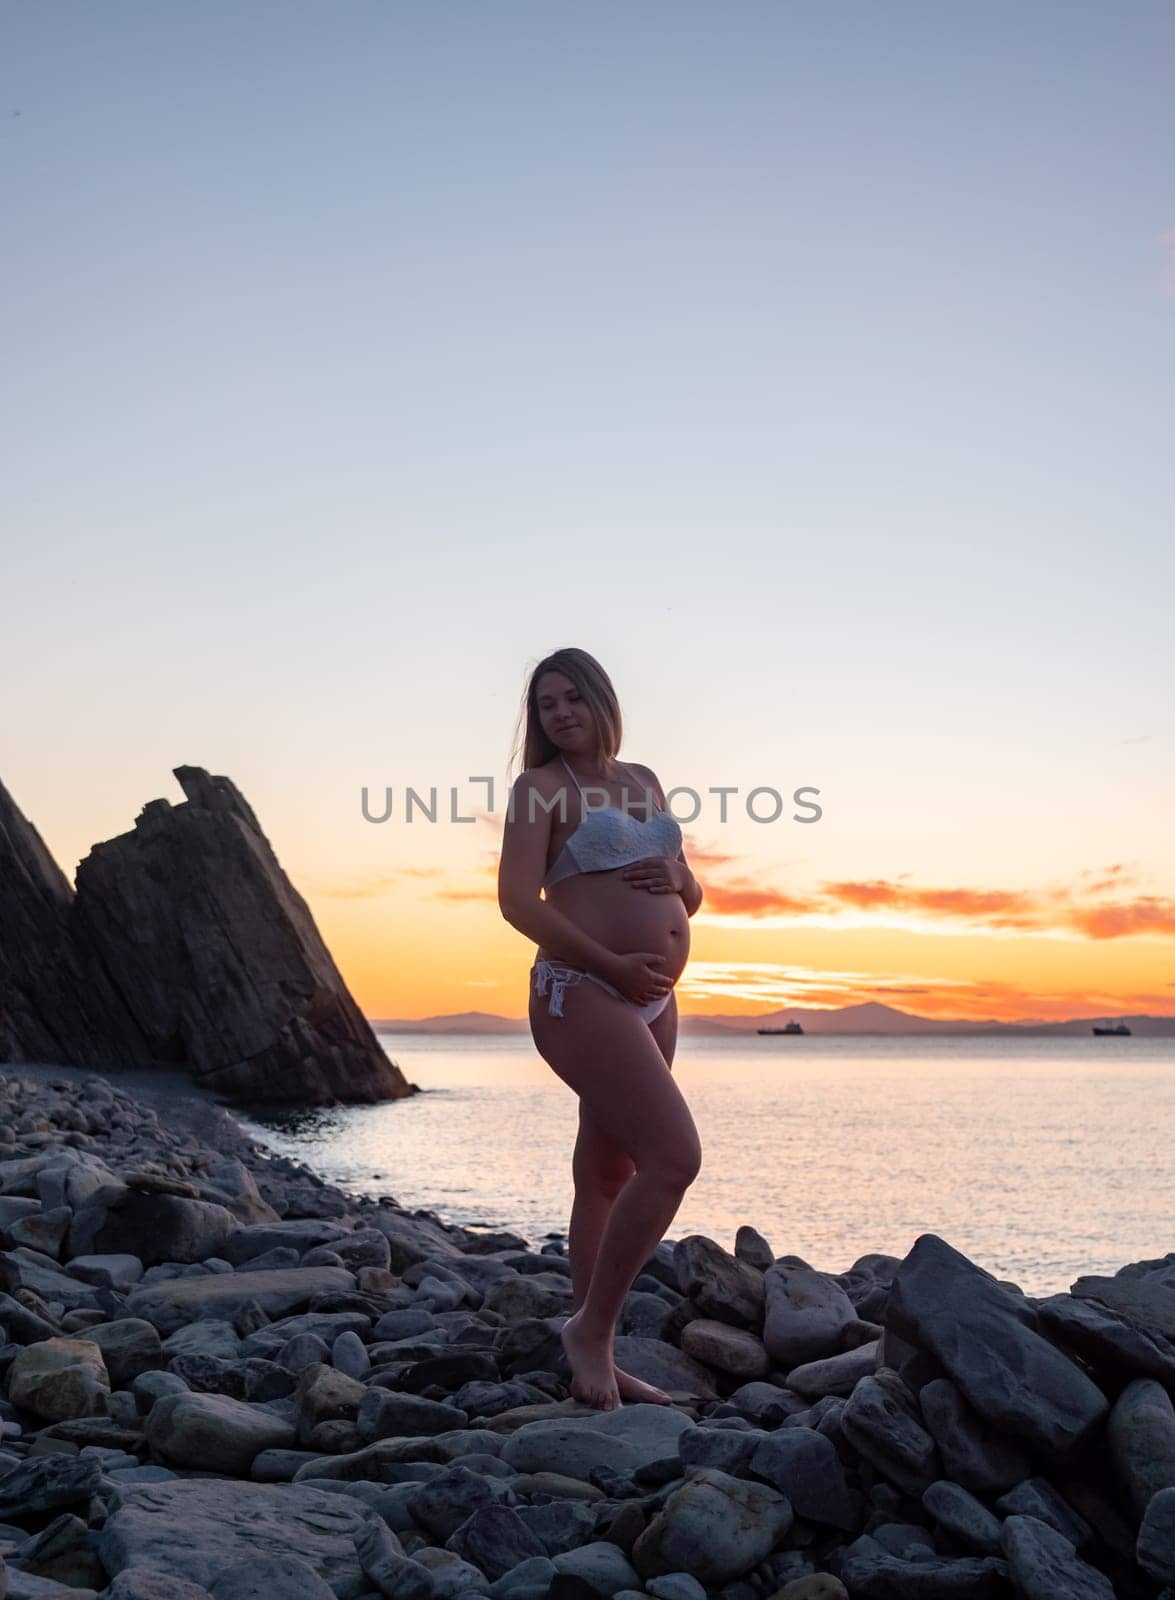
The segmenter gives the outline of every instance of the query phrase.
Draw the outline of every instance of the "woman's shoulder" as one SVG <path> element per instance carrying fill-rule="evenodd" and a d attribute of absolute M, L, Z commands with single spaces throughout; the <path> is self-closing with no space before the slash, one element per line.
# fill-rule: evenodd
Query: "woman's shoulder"
<path fill-rule="evenodd" d="M 523 795 L 530 791 L 537 792 L 546 799 L 556 792 L 565 775 L 557 756 L 549 761 L 521 770 L 513 781 L 512 792 L 515 796 Z"/>
<path fill-rule="evenodd" d="M 625 763 L 642 781 L 646 786 L 651 787 L 664 806 L 665 797 L 656 773 L 648 766 L 626 759 Z"/>

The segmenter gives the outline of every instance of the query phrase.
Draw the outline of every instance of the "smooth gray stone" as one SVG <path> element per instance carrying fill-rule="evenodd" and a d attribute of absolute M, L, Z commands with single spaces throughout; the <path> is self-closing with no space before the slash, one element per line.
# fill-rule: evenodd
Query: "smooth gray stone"
<path fill-rule="evenodd" d="M 108 1469 L 106 1475 L 112 1482 L 129 1484 L 173 1481 L 177 1477 L 177 1473 L 170 1469 L 154 1465 L 144 1465 L 124 1468 Z"/>
<path fill-rule="evenodd" d="M 1136 1549 L 1138 1563 L 1151 1576 L 1161 1582 L 1175 1585 L 1175 1488 L 1164 1488 L 1157 1492 L 1148 1505 L 1139 1530 Z"/>
<path fill-rule="evenodd" d="M 1006 1600 L 1008 1592 L 1006 1563 L 991 1557 L 941 1558 L 907 1561 L 890 1554 L 874 1541 L 858 1540 L 838 1564 L 838 1575 L 855 1600 Z M 1060 1600 L 1060 1595 L 1052 1595 L 1049 1600 Z"/>
<path fill-rule="evenodd" d="M 735 1478 L 715 1469 L 701 1468 L 669 1494 L 662 1507 L 632 1545 L 631 1562 L 642 1578 L 687 1570 L 708 1588 L 720 1587 L 742 1577 L 773 1551 L 791 1528 L 794 1514 L 787 1498 L 769 1485 Z"/>
<path fill-rule="evenodd" d="M 787 1370 L 841 1353 L 844 1347 L 845 1330 L 858 1319 L 856 1311 L 844 1290 L 834 1279 L 811 1268 L 789 1268 L 777 1262 L 764 1275 L 766 1307 L 762 1339 L 769 1356 L 780 1367 Z"/>
<path fill-rule="evenodd" d="M 396 1534 L 374 1517 L 355 1536 L 355 1547 L 364 1576 L 372 1581 L 387 1600 L 430 1600 L 436 1586 L 431 1572 L 406 1554 Z"/>
<path fill-rule="evenodd" d="M 1026 1440 L 1049 1455 L 1063 1453 L 1090 1436 L 1106 1418 L 1110 1405 L 1102 1392 L 1073 1361 L 1035 1331 L 1036 1313 L 1030 1304 L 937 1236 L 929 1233 L 918 1237 L 893 1279 L 884 1324 L 935 1357 L 977 1411 L 1000 1430 Z"/>
<path fill-rule="evenodd" d="M 153 1407 L 146 1422 L 146 1436 L 153 1450 L 169 1465 L 242 1476 L 249 1472 L 254 1458 L 263 1450 L 293 1447 L 295 1436 L 295 1426 L 259 1405 L 237 1401 L 223 1395 L 190 1393 L 161 1397 Z"/>
<path fill-rule="evenodd" d="M 299 1313 L 281 1318 L 249 1335 L 241 1344 L 240 1353 L 243 1357 L 258 1356 L 275 1361 L 293 1339 L 302 1334 L 315 1334 L 329 1346 L 340 1333 L 349 1329 L 364 1335 L 371 1326 L 371 1317 L 359 1311 L 335 1312 L 319 1311 Z M 340 1269 L 297 1269 L 301 1271 L 329 1271 L 339 1274 Z"/>
<path fill-rule="evenodd" d="M 1114 1389 L 1137 1377 L 1150 1377 L 1175 1390 L 1175 1340 L 1136 1325 L 1125 1317 L 1092 1299 L 1078 1298 L 1068 1294 L 1057 1294 L 1037 1301 L 1037 1308 L 1042 1328 L 1060 1343 L 1066 1345 L 1108 1379 Z"/>
<path fill-rule="evenodd" d="M 349 1585 L 359 1572 L 354 1540 L 374 1515 L 351 1496 L 325 1494 L 299 1485 L 272 1485 L 212 1478 L 187 1478 L 165 1483 L 116 1489 L 112 1511 L 99 1537 L 99 1553 L 108 1571 L 115 1575 L 128 1567 L 145 1567 L 210 1587 L 225 1569 L 256 1556 L 283 1556 L 293 1552 L 333 1588 Z"/>
<path fill-rule="evenodd" d="M 508 1491 L 503 1488 L 500 1480 L 489 1480 L 463 1467 L 455 1466 L 419 1487 L 408 1501 L 408 1508 L 414 1520 L 441 1544 L 481 1505 L 501 1503 Z"/>
<path fill-rule="evenodd" d="M 137 1410 L 143 1415 L 149 1413 L 156 1401 L 167 1395 L 190 1392 L 187 1383 L 176 1374 L 165 1371 L 149 1371 L 141 1374 L 133 1380 L 131 1390 L 136 1402 Z"/>
<path fill-rule="evenodd" d="M 223 1570 L 211 1585 L 212 1600 L 335 1600 L 334 1591 L 309 1565 L 292 1555 L 254 1557 Z"/>
<path fill-rule="evenodd" d="M 52 1323 L 27 1308 L 9 1294 L 0 1291 L 0 1325 L 6 1328 L 14 1342 L 24 1345 L 59 1336 L 60 1330 Z"/>
<path fill-rule="evenodd" d="M 251 1479 L 262 1482 L 290 1482 L 299 1468 L 310 1461 L 318 1458 L 319 1452 L 285 1448 L 265 1449 L 254 1457 L 250 1471 Z"/>
<path fill-rule="evenodd" d="M 1072 1543 L 1054 1528 L 1034 1517 L 1013 1514 L 1003 1523 L 1003 1542 L 1010 1572 L 1018 1595 L 1027 1600 L 1108 1600 L 1115 1600 L 1114 1588 L 1106 1575 L 1083 1561 L 1078 1555 Z"/>
<path fill-rule="evenodd" d="M 1025 1480 L 996 1500 L 996 1508 L 1003 1516 L 1020 1515 L 1036 1519 L 1052 1527 L 1078 1549 L 1088 1544 L 1092 1537 L 1090 1527 L 1048 1480 L 1040 1477 L 1032 1477 Z"/>
<path fill-rule="evenodd" d="M 638 1587 L 640 1580 L 637 1572 L 621 1549 L 607 1541 L 594 1541 L 550 1557 L 558 1573 L 582 1577 L 598 1595 L 610 1596 L 620 1589 Z"/>
<path fill-rule="evenodd" d="M 1001 1521 L 971 1493 L 959 1485 L 945 1480 L 939 1480 L 927 1487 L 922 1496 L 922 1503 L 940 1525 L 956 1539 L 981 1554 L 998 1556 L 1002 1554 Z"/>
<path fill-rule="evenodd" d="M 92 1548 L 86 1521 L 71 1512 L 62 1512 L 21 1546 L 17 1557 L 21 1569 L 25 1572 L 71 1586 L 99 1588 L 106 1586 L 106 1576 Z"/>
<path fill-rule="evenodd" d="M 355 1227 L 349 1233 L 333 1242 L 331 1246 L 348 1269 L 358 1272 L 363 1267 L 373 1267 L 388 1271 L 390 1260 L 390 1246 L 386 1236 L 376 1228 Z"/>
<path fill-rule="evenodd" d="M 329 1364 L 330 1359 L 330 1347 L 319 1335 L 303 1331 L 290 1338 L 273 1359 L 297 1376 L 312 1366 Z"/>
<path fill-rule="evenodd" d="M 189 1322 L 208 1317 L 230 1320 L 254 1299 L 269 1318 L 282 1318 L 307 1307 L 316 1295 L 354 1290 L 354 1275 L 340 1268 L 300 1268 L 254 1273 L 246 1271 L 170 1281 L 135 1290 L 126 1301 L 126 1315 L 146 1318 L 166 1336 Z"/>
<path fill-rule="evenodd" d="M 342 1265 L 337 1259 L 329 1263 L 304 1261 L 301 1253 L 294 1247 L 276 1247 L 248 1260 L 247 1264 L 249 1271 L 273 1270 L 297 1267 L 299 1264 L 310 1265 L 320 1265 L 325 1264 Z"/>
<path fill-rule="evenodd" d="M 672 1247 L 672 1262 L 679 1290 L 705 1316 L 743 1328 L 758 1331 L 762 1326 L 766 1302 L 764 1273 L 726 1251 L 712 1239 L 695 1233 L 675 1242 Z"/>
<path fill-rule="evenodd" d="M 537 1535 L 531 1532 L 515 1510 L 505 1505 L 493 1504 L 480 1506 L 456 1528 L 446 1541 L 446 1547 L 481 1570 L 491 1582 L 501 1577 L 520 1562 L 530 1557 L 547 1555 Z"/>
<path fill-rule="evenodd" d="M 925 1425 L 937 1444 L 946 1477 L 977 1494 L 993 1494 L 1006 1491 L 1030 1475 L 1031 1465 L 1029 1457 L 1020 1442 L 1003 1437 L 973 1409 L 950 1379 L 935 1379 L 923 1386 L 919 1393 L 919 1404 Z"/>
<path fill-rule="evenodd" d="M 22 1519 L 31 1514 L 61 1509 L 88 1501 L 98 1489 L 101 1479 L 101 1462 L 95 1458 L 52 1453 L 28 1458 L 0 1478 L 0 1521 Z"/>
<path fill-rule="evenodd" d="M 128 1292 L 144 1275 L 144 1263 L 137 1255 L 126 1253 L 105 1253 L 75 1256 L 66 1263 L 65 1269 L 71 1276 L 94 1285 L 107 1287 L 122 1293 Z"/>
<path fill-rule="evenodd" d="M 208 1590 L 174 1574 L 165 1574 L 142 1568 L 132 1568 L 124 1571 L 114 1578 L 108 1588 L 102 1592 L 102 1600 L 211 1600 Z"/>
<path fill-rule="evenodd" d="M 840 1426 L 848 1442 L 883 1474 L 908 1493 L 919 1495 L 941 1474 L 938 1453 L 933 1439 L 923 1426 L 914 1395 L 895 1371 L 883 1367 L 875 1375 L 862 1378 L 849 1397 L 840 1418 Z"/>
<path fill-rule="evenodd" d="M 85 1330 L 85 1338 L 99 1346 L 113 1387 L 122 1389 L 143 1373 L 162 1368 L 165 1364 L 160 1337 L 154 1326 L 142 1319 L 121 1318 L 117 1320 L 95 1325 Z"/>
<path fill-rule="evenodd" d="M 1111 1278 L 1090 1275 L 1079 1277 L 1071 1286 L 1071 1292 L 1076 1298 L 1093 1300 L 1117 1313 L 1148 1334 L 1169 1342 L 1175 1341 L 1175 1286 L 1157 1272 L 1135 1277 L 1116 1276 Z"/>
<path fill-rule="evenodd" d="M 825 1437 L 811 1428 L 795 1427 L 776 1431 L 758 1441 L 749 1462 L 749 1470 L 786 1496 L 796 1514 L 806 1520 L 852 1532 L 859 1527 L 863 1512 L 860 1495 L 849 1488 L 842 1462 L 833 1444 Z"/>
<path fill-rule="evenodd" d="M 223 1252 L 226 1259 L 238 1268 L 272 1249 L 287 1246 L 297 1250 L 299 1255 L 316 1245 L 346 1237 L 351 1231 L 346 1225 L 325 1219 L 306 1218 L 257 1224 L 238 1228 L 228 1241 Z"/>
<path fill-rule="evenodd" d="M 586 1469 L 598 1463 L 624 1473 L 677 1453 L 679 1436 L 693 1427 L 692 1420 L 673 1407 L 643 1403 L 627 1404 L 610 1412 L 585 1413 L 582 1418 L 544 1419 L 521 1425 L 507 1437 L 500 1450 L 500 1459 L 517 1472 L 555 1471 L 588 1481 Z"/>
<path fill-rule="evenodd" d="M 870 1536 L 886 1553 L 903 1561 L 915 1561 L 920 1562 L 938 1559 L 930 1530 L 924 1526 L 900 1522 L 890 1522 L 874 1527 Z"/>
<path fill-rule="evenodd" d="M 216 1204 L 166 1193 L 145 1193 L 131 1187 L 105 1201 L 100 1194 L 91 1198 L 83 1209 L 74 1214 L 69 1236 L 71 1254 L 82 1256 L 107 1254 L 136 1256 L 144 1268 L 163 1263 L 197 1263 L 221 1254 L 230 1235 L 239 1225 L 228 1209 Z"/>
<path fill-rule="evenodd" d="M 1175 1487 L 1175 1408 L 1164 1386 L 1150 1378 L 1139 1378 L 1128 1384 L 1119 1395 L 1112 1408 L 1107 1428 L 1107 1441 L 1114 1468 L 1131 1501 L 1137 1518 L 1141 1520 L 1153 1496 L 1162 1489 Z"/>
<path fill-rule="evenodd" d="M 100 1309 L 99 1290 L 68 1276 L 55 1261 L 39 1252 L 22 1248 L 0 1253 L 0 1274 L 10 1290 L 18 1287 L 30 1290 L 50 1307 L 56 1301 L 68 1311 L 78 1309 Z"/>
<path fill-rule="evenodd" d="M 403 1481 L 386 1483 L 360 1479 L 308 1478 L 300 1481 L 303 1486 L 324 1492 L 350 1495 L 376 1513 L 396 1535 L 420 1531 L 407 1506 L 423 1479 L 414 1476 Z M 408 1465 L 401 1469 L 408 1472 L 424 1471 L 427 1464 L 419 1464 L 415 1467 Z"/>
<path fill-rule="evenodd" d="M 241 1359 L 244 1355 L 243 1342 L 230 1321 L 218 1318 L 203 1318 L 198 1321 L 182 1326 L 163 1340 L 163 1354 L 169 1360 L 179 1355 L 200 1354 L 231 1360 Z"/>
<path fill-rule="evenodd" d="M 788 1373 L 787 1386 L 797 1394 L 810 1399 L 816 1399 L 831 1395 L 847 1397 L 853 1390 L 861 1377 L 871 1375 L 877 1370 L 880 1341 L 874 1340 L 837 1355 L 795 1366 Z"/>
<path fill-rule="evenodd" d="M 468 1420 L 467 1413 L 447 1404 L 416 1395 L 373 1387 L 368 1389 L 358 1409 L 357 1425 L 360 1436 L 367 1442 L 375 1442 L 391 1437 L 433 1435 L 464 1427 Z"/>
<path fill-rule="evenodd" d="M 371 1332 L 372 1341 L 385 1341 L 413 1337 L 431 1332 L 434 1325 L 433 1317 L 427 1312 L 418 1308 L 406 1308 L 387 1312 L 376 1323 Z"/>
<path fill-rule="evenodd" d="M 553 1557 L 570 1549 L 577 1548 L 592 1540 L 597 1531 L 599 1515 L 596 1503 L 577 1499 L 559 1498 L 545 1504 L 523 1504 L 513 1507 L 524 1524 L 540 1541 L 549 1556 Z"/>
<path fill-rule="evenodd" d="M 73 1214 L 69 1207 L 60 1206 L 53 1209 L 43 1209 L 38 1212 L 13 1220 L 7 1227 L 8 1237 L 13 1245 L 25 1246 L 59 1260 L 62 1248 Z"/>
<path fill-rule="evenodd" d="M 364 1343 L 357 1333 L 347 1329 L 336 1337 L 331 1348 L 330 1361 L 334 1368 L 345 1375 L 361 1381 L 366 1378 L 371 1369 L 371 1360 Z"/>
<path fill-rule="evenodd" d="M 62 1584 L 53 1579 L 37 1576 L 10 1566 L 7 1570 L 8 1588 L 7 1600 L 93 1600 L 98 1592 L 91 1587 L 80 1588 Z"/>
<path fill-rule="evenodd" d="M 746 1476 L 752 1458 L 758 1446 L 770 1436 L 765 1429 L 753 1428 L 744 1431 L 712 1426 L 694 1426 L 681 1431 L 677 1441 L 677 1453 L 683 1469 L 687 1470 L 696 1467 L 712 1467 L 738 1477 Z"/>

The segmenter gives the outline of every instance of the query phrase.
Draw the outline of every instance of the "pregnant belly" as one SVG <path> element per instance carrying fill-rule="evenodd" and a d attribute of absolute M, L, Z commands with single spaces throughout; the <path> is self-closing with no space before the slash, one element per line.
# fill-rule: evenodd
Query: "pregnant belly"
<path fill-rule="evenodd" d="M 642 950 L 666 957 L 661 970 L 675 982 L 687 963 L 690 941 L 690 920 L 678 894 L 652 893 L 623 877 L 623 868 L 580 874 L 554 884 L 548 892 L 549 903 L 568 917 L 576 926 L 617 955 Z M 542 946 L 537 956 L 554 960 L 570 959 L 552 947 Z"/>

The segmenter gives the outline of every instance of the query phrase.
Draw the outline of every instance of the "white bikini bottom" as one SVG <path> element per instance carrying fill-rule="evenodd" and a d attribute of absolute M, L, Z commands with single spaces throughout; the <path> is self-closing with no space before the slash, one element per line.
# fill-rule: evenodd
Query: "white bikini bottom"
<path fill-rule="evenodd" d="M 565 964 L 537 958 L 530 972 L 536 981 L 538 996 L 545 996 L 550 988 L 549 1015 L 563 1017 L 563 998 L 566 988 L 586 978 L 633 1007 L 639 1016 L 650 1024 L 662 1013 L 672 997 L 672 992 L 646 1005 L 639 1005 L 631 1001 L 612 985 L 591 972 Z"/>

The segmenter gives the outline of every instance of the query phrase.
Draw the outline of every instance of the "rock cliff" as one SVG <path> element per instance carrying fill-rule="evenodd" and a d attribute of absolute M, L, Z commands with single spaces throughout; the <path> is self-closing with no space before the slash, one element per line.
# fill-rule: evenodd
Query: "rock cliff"
<path fill-rule="evenodd" d="M 185 765 L 174 770 L 187 801 L 152 800 L 142 810 L 132 831 L 95 846 L 79 866 L 75 894 L 34 828 L 0 784 L 0 1060 L 53 1061 L 100 1067 L 180 1065 L 203 1085 L 242 1101 L 303 1103 L 370 1102 L 406 1096 L 416 1090 L 384 1053 L 327 951 L 306 903 L 289 882 L 247 801 L 231 781 Z"/>

